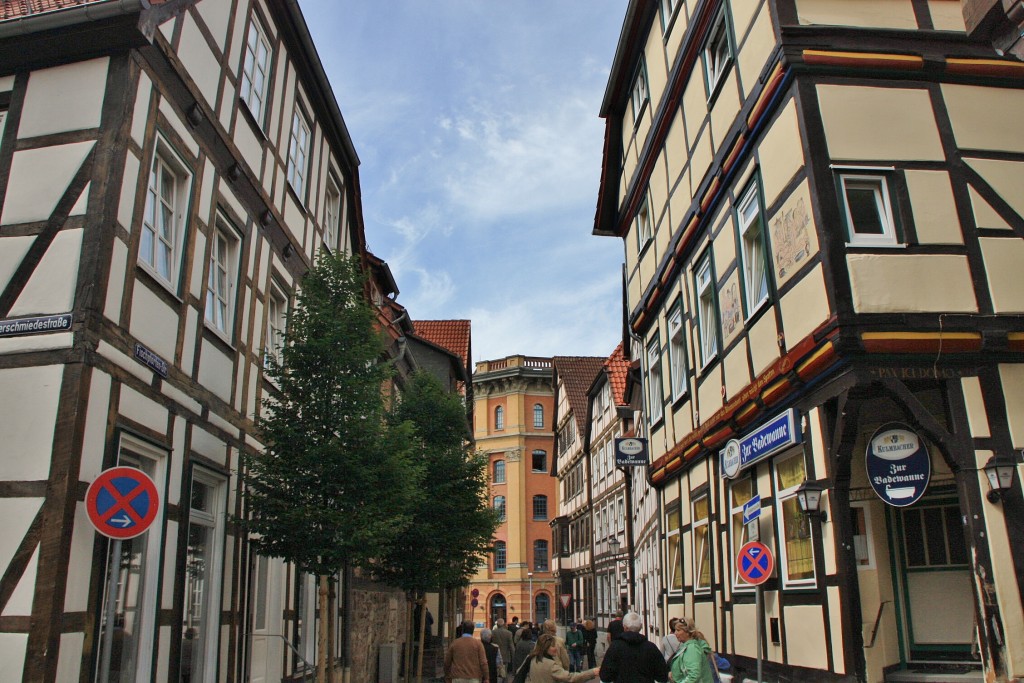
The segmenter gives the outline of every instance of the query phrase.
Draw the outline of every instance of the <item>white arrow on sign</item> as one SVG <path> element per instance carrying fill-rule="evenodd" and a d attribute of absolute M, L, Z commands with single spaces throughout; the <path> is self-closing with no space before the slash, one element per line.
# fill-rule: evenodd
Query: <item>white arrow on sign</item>
<path fill-rule="evenodd" d="M 117 524 L 124 528 L 130 525 L 132 522 L 131 518 L 126 515 L 122 517 L 112 518 L 107 521 L 112 524 Z"/>

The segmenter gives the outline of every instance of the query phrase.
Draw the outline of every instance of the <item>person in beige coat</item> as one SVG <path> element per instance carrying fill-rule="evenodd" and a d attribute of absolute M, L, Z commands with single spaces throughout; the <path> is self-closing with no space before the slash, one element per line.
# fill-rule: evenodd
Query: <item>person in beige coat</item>
<path fill-rule="evenodd" d="M 554 620 L 549 619 L 544 621 L 541 627 L 541 633 L 551 634 L 555 639 L 558 649 L 557 656 L 562 665 L 563 670 L 570 670 L 570 660 L 567 648 L 564 639 L 557 636 L 557 627 Z"/>
<path fill-rule="evenodd" d="M 531 653 L 528 663 L 530 668 L 526 683 L 576 683 L 595 679 L 600 671 L 596 668 L 577 673 L 570 673 L 562 665 L 558 656 L 559 651 L 555 636 L 549 633 L 543 633 L 539 638 L 535 647 Z"/>

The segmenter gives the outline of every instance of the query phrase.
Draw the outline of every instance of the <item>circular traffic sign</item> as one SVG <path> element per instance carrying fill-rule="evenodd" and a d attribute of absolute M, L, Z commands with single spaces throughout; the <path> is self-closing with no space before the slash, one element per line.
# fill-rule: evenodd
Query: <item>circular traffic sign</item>
<path fill-rule="evenodd" d="M 751 541 L 742 546 L 737 557 L 737 570 L 742 579 L 752 585 L 758 585 L 764 583 L 772 574 L 774 570 L 774 558 L 769 548 L 759 541 Z"/>
<path fill-rule="evenodd" d="M 103 471 L 88 488 L 85 500 L 88 518 L 99 533 L 112 539 L 131 539 L 147 531 L 155 519 L 159 508 L 159 496 L 153 480 L 142 471 L 136 468 L 120 466 Z"/>

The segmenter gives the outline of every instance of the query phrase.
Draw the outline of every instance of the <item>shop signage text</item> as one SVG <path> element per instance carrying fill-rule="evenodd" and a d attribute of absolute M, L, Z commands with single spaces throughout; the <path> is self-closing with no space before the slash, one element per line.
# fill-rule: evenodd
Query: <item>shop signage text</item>
<path fill-rule="evenodd" d="M 134 354 L 135 358 L 162 377 L 166 379 L 168 375 L 168 362 L 139 342 L 134 345 Z"/>
<path fill-rule="evenodd" d="M 882 425 L 873 435 L 868 444 L 866 455 L 866 466 L 869 481 L 874 491 L 885 502 L 896 507 L 906 507 L 918 501 L 923 495 L 929 483 L 931 471 L 930 457 L 925 443 L 915 431 L 905 424 L 894 422 Z"/>
<path fill-rule="evenodd" d="M 730 441 L 720 453 L 721 468 L 723 476 L 733 479 L 741 471 L 752 464 L 781 450 L 800 442 L 801 435 L 797 428 L 794 409 L 789 409 L 741 439 Z M 738 446 L 738 465 L 737 462 L 737 444 Z"/>
<path fill-rule="evenodd" d="M 69 313 L 42 317 L 22 318 L 0 320 L 0 337 L 11 337 L 56 332 L 70 331 L 73 321 L 72 314 Z"/>
<path fill-rule="evenodd" d="M 615 455 L 615 462 L 616 466 L 645 466 L 649 464 L 647 440 L 640 438 L 616 438 L 614 441 Z"/>

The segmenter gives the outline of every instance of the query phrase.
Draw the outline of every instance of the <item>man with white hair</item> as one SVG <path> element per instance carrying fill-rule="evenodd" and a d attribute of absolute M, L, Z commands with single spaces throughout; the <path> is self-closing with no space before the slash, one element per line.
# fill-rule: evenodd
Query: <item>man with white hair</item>
<path fill-rule="evenodd" d="M 600 670 L 600 680 L 604 683 L 665 683 L 669 677 L 668 667 L 658 646 L 640 634 L 643 624 L 642 618 L 636 612 L 629 612 L 622 618 L 623 632 L 621 636 L 613 640 L 604 657 Z"/>

